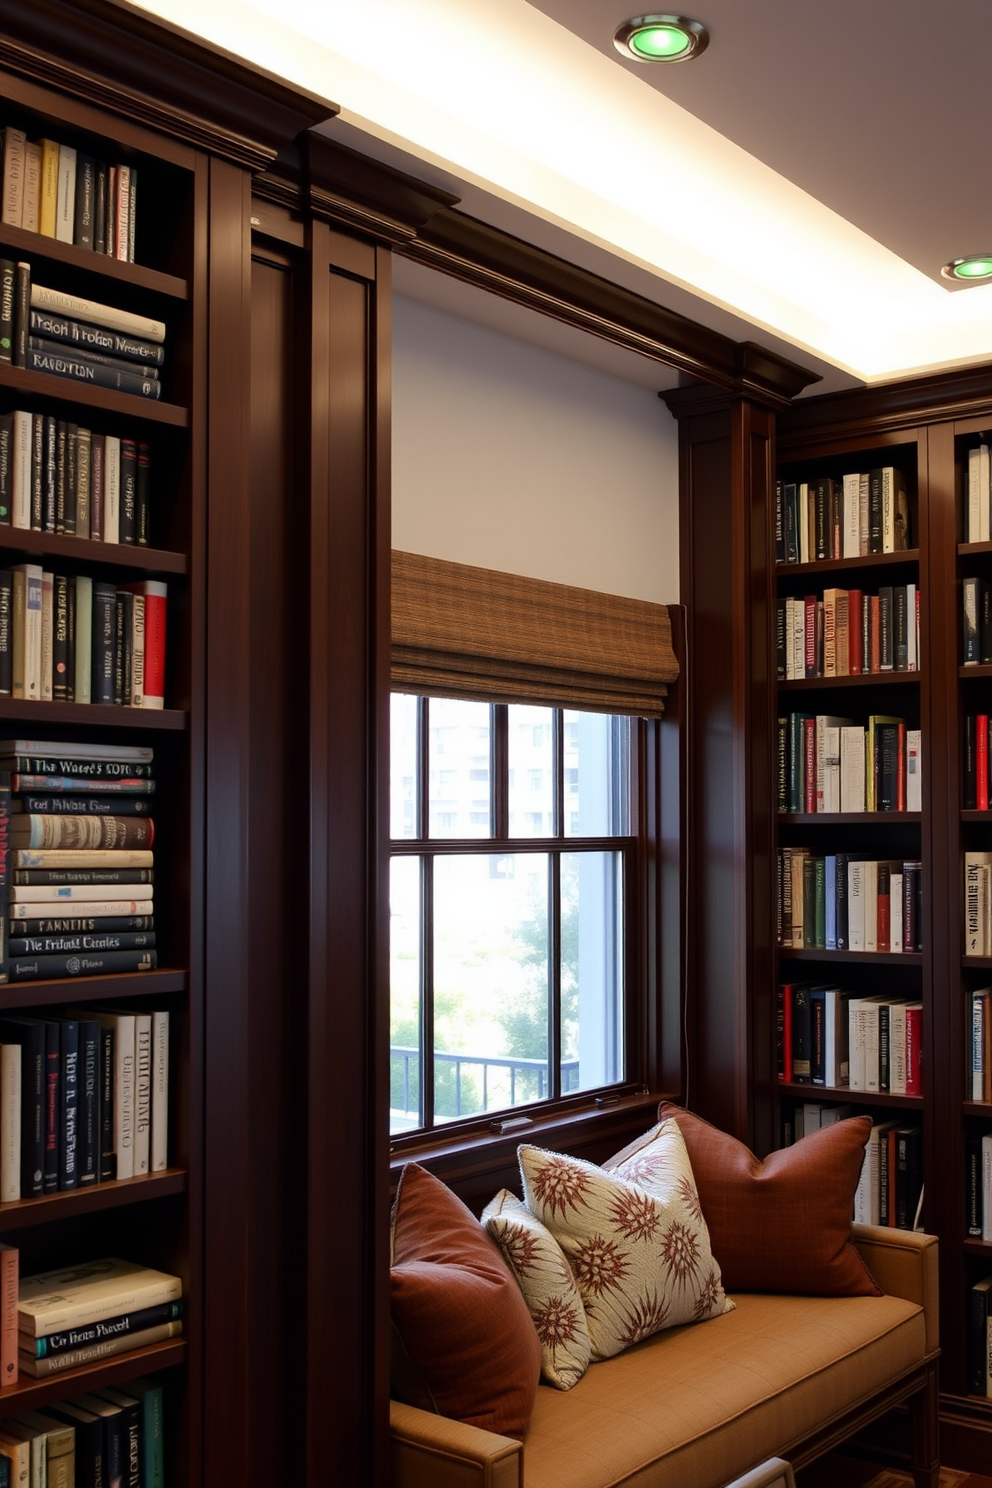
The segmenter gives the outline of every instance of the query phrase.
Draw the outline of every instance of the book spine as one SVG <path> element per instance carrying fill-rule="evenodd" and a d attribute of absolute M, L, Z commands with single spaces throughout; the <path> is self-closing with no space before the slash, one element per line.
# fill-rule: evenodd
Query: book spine
<path fill-rule="evenodd" d="M 43 484 L 44 462 L 44 415 L 37 413 L 32 418 L 31 478 L 30 489 L 30 525 L 32 530 L 41 531 L 43 527 Z"/>
<path fill-rule="evenodd" d="M 73 147 L 59 143 L 58 185 L 56 212 L 56 227 L 55 236 L 58 241 L 71 244 L 74 237 L 77 152 Z"/>
<path fill-rule="evenodd" d="M 21 1047 L 17 1042 L 0 1045 L 0 1202 L 7 1203 L 16 1202 L 21 1196 L 21 1178 L 20 1167 L 22 1134 L 21 1129 L 22 1079 L 21 1068 Z"/>
<path fill-rule="evenodd" d="M 118 1177 L 116 1144 L 117 1120 L 115 1100 L 116 1070 L 116 1031 L 112 1020 L 107 1019 L 101 1025 L 100 1065 L 101 1087 L 100 1110 L 100 1181 L 110 1181 Z"/>
<path fill-rule="evenodd" d="M 161 385 L 157 380 L 145 378 L 139 373 L 86 361 L 71 352 L 49 352 L 27 347 L 25 366 L 30 370 L 86 383 L 96 387 L 121 391 L 155 400 L 161 398 Z"/>
<path fill-rule="evenodd" d="M 73 240 L 77 246 L 93 250 L 94 245 L 96 168 L 96 159 L 87 155 L 79 155 L 77 159 Z"/>
<path fill-rule="evenodd" d="M 89 325 L 80 320 L 33 309 L 30 312 L 29 333 L 56 342 L 88 351 L 120 358 L 160 369 L 164 361 L 163 345 L 139 339 L 98 325 Z"/>
<path fill-rule="evenodd" d="M 155 931 L 95 932 L 82 932 L 74 934 L 17 936 L 10 941 L 10 955 L 15 957 L 93 951 L 122 951 L 155 948 Z"/>
<path fill-rule="evenodd" d="M 95 1020 L 79 1019 L 79 1077 L 78 1174 L 80 1187 L 94 1184 L 98 1179 L 100 1160 L 100 1129 L 99 1108 L 100 1086 L 100 1026 Z"/>
<path fill-rule="evenodd" d="M 43 1378 L 102 1359 L 146 1347 L 158 1342 L 181 1335 L 183 1328 L 182 1321 L 163 1323 L 137 1333 L 103 1341 L 77 1349 L 39 1359 L 32 1359 L 22 1351 L 20 1355 L 20 1366 L 24 1372 L 34 1378 Z"/>
<path fill-rule="evenodd" d="M 60 1089 L 59 1190 L 75 1190 L 79 1183 L 78 1159 L 79 1071 L 78 1023 L 73 1019 L 63 1019 L 60 1024 Z"/>
<path fill-rule="evenodd" d="M 906 1010 L 906 1064 L 907 1070 L 906 1093 L 910 1096 L 919 1096 L 923 1094 L 922 1083 L 922 1009 L 911 1007 Z"/>
<path fill-rule="evenodd" d="M 0 258 L 0 363 L 11 364 L 13 357 L 14 320 L 16 273 L 15 263 L 11 260 Z"/>
<path fill-rule="evenodd" d="M 116 633 L 116 589 L 114 584 L 98 580 L 93 583 L 92 660 L 92 702 L 98 705 L 114 705 L 114 692 L 115 645 Z"/>
<path fill-rule="evenodd" d="M 169 1011 L 156 1009 L 151 1015 L 151 1055 L 152 1059 L 151 1082 L 151 1123 L 150 1171 L 164 1171 L 168 1166 L 169 1079 Z"/>
<path fill-rule="evenodd" d="M 22 1352 L 35 1358 L 44 1358 L 78 1349 L 113 1338 L 126 1337 L 164 1323 L 181 1321 L 183 1314 L 183 1301 L 176 1300 L 97 1321 L 83 1326 L 70 1328 L 41 1337 L 25 1333 L 20 1335 L 20 1347 Z"/>
<path fill-rule="evenodd" d="M 104 327 L 158 343 L 164 342 L 166 329 L 164 323 L 33 283 L 31 287 L 31 307 Z"/>
<path fill-rule="evenodd" d="M 0 526 L 11 526 L 13 494 L 13 460 L 14 438 L 14 420 L 12 411 L 0 414 Z"/>
<path fill-rule="evenodd" d="M 7 1244 L 0 1244 L 0 1382 L 5 1387 L 17 1384 L 19 1375 L 18 1346 L 18 1314 L 19 1252 L 17 1248 Z"/>
<path fill-rule="evenodd" d="M 31 290 L 30 265 L 23 261 L 18 261 L 15 268 L 14 338 L 12 356 L 13 367 L 25 368 L 27 364 L 28 315 Z"/>
<path fill-rule="evenodd" d="M 85 976 L 123 972 L 143 972 L 153 970 L 157 967 L 157 951 L 148 949 L 130 951 L 84 952 L 61 955 L 29 956 L 9 959 L 9 981 L 14 982 L 59 977 Z"/>
<path fill-rule="evenodd" d="M 93 579 L 88 575 L 77 574 L 73 580 L 74 600 L 73 618 L 74 632 L 73 700 L 77 703 L 91 704 L 92 696 L 92 607 Z M 61 842 L 37 842 L 33 841 L 24 845 L 37 846 L 59 846 Z M 63 845 L 77 845 L 69 842 Z"/>

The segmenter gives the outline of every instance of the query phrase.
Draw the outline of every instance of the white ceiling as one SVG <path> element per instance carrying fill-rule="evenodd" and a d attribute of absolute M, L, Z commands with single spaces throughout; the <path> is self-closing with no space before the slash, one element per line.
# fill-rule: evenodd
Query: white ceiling
<path fill-rule="evenodd" d="M 326 133 L 458 191 L 465 209 L 738 339 L 755 339 L 824 375 L 812 392 L 992 360 L 992 284 L 953 292 L 939 277 L 939 266 L 953 256 L 992 249 L 992 225 L 984 157 L 988 57 L 992 46 L 992 6 L 986 1 L 836 0 L 828 7 L 803 0 L 703 0 L 694 15 L 711 29 L 710 48 L 694 63 L 645 67 L 620 59 L 612 45 L 612 31 L 628 14 L 613 0 L 224 0 L 140 0 L 146 8 L 335 101 L 343 110 Z"/>

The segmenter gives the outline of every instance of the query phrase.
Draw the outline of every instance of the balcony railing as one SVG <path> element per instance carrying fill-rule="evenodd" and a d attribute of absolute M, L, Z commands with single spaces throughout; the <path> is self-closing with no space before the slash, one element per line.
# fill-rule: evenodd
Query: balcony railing
<path fill-rule="evenodd" d="M 536 1093 L 527 1092 L 520 1097 L 521 1101 L 542 1100 L 549 1094 L 548 1061 L 539 1059 L 510 1056 L 488 1056 L 434 1051 L 435 1065 L 446 1065 L 454 1068 L 454 1110 L 435 1115 L 437 1121 L 454 1120 L 464 1115 L 477 1115 L 488 1111 L 508 1109 L 518 1104 L 517 1087 L 526 1075 L 531 1082 L 536 1075 Z M 419 1095 L 412 1096 L 411 1089 L 419 1090 L 419 1049 L 393 1046 L 390 1051 L 392 1073 L 400 1062 L 402 1066 L 402 1105 L 393 1111 L 393 1130 L 402 1129 L 412 1118 L 412 1125 L 419 1122 Z M 469 1109 L 464 1109 L 462 1102 L 462 1074 L 465 1069 L 482 1071 L 482 1093 L 480 1102 L 474 1082 Z M 579 1059 L 561 1062 L 562 1094 L 579 1089 Z M 490 1071 L 509 1071 L 509 1099 L 505 1092 L 505 1080 L 500 1080 L 494 1106 L 490 1107 Z"/>

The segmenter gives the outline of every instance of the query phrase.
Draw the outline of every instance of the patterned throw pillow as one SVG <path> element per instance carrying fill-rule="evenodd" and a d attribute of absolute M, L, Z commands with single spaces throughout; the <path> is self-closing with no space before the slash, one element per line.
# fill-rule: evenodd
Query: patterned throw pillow
<path fill-rule="evenodd" d="M 583 1304 L 564 1253 L 546 1227 L 510 1191 L 503 1189 L 483 1211 L 482 1222 L 499 1247 L 524 1296 L 541 1343 L 543 1378 L 561 1390 L 569 1390 L 581 1377 L 590 1362 L 590 1338 Z"/>
<path fill-rule="evenodd" d="M 730 1309 L 710 1246 L 682 1136 L 674 1120 L 658 1126 L 614 1173 L 582 1160 L 528 1146 L 518 1148 L 526 1205 L 546 1225 L 564 1250 L 584 1304 L 593 1360 L 602 1360 L 665 1328 L 715 1317 Z"/>

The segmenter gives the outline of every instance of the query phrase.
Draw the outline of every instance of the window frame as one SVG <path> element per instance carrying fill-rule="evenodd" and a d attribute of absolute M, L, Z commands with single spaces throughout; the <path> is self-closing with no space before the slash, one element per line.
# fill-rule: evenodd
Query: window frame
<path fill-rule="evenodd" d="M 613 1108 L 646 1103 L 648 1089 L 659 1089 L 659 943 L 660 891 L 658 868 L 661 796 L 659 788 L 663 719 L 629 719 L 629 829 L 627 835 L 579 838 L 566 834 L 567 799 L 564 789 L 564 749 L 558 736 L 567 704 L 554 708 L 553 725 L 556 732 L 554 797 L 557 832 L 553 837 L 515 838 L 508 833 L 508 706 L 491 702 L 491 837 L 480 838 L 429 837 L 429 700 L 418 694 L 417 716 L 419 785 L 414 837 L 390 839 L 390 856 L 426 859 L 459 854 L 486 856 L 503 852 L 557 854 L 553 882 L 559 883 L 560 854 L 576 851 L 621 853 L 624 893 L 622 1023 L 624 1079 L 603 1086 L 564 1094 L 557 1088 L 560 1075 L 560 893 L 553 893 L 553 1038 L 549 1040 L 549 1071 L 553 1071 L 556 1094 L 508 1108 L 480 1113 L 389 1135 L 393 1160 L 492 1141 L 506 1131 L 542 1129 Z M 422 868 L 422 910 L 420 932 L 423 981 L 430 987 L 430 937 L 424 935 L 432 920 L 428 873 Z M 432 1006 L 426 994 L 421 1001 L 421 1055 L 423 1066 L 433 1068 Z M 424 1100 L 425 1123 L 434 1122 L 433 1101 Z"/>

